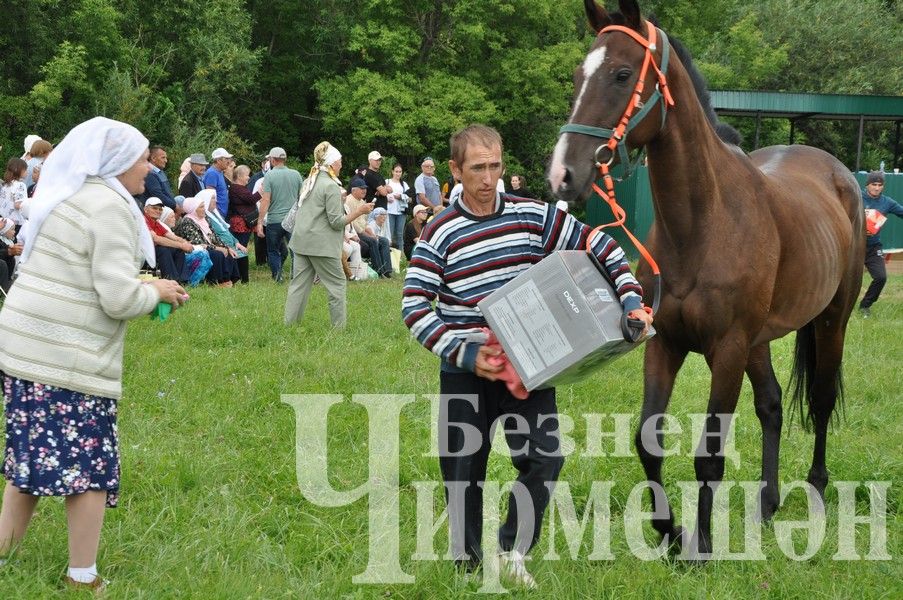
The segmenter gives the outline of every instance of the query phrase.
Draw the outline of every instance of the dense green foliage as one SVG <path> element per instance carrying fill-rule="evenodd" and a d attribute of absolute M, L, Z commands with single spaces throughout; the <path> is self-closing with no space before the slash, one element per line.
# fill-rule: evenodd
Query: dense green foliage
<path fill-rule="evenodd" d="M 272 145 L 282 145 L 304 162 L 316 142 L 328 137 L 357 165 L 372 148 L 401 161 L 416 175 L 420 156 L 434 153 L 442 177 L 449 133 L 468 122 L 482 121 L 501 129 L 510 173 L 525 171 L 530 189 L 539 190 L 545 162 L 568 112 L 572 91 L 571 76 L 592 40 L 579 0 L 387 0 L 295 2 L 287 0 L 188 0 L 141 3 L 136 0 L 32 0 L 4 3 L 5 26 L 0 31 L 0 141 L 9 156 L 18 152 L 25 134 L 35 132 L 55 142 L 76 123 L 97 113 L 129 121 L 170 150 L 173 159 L 223 144 L 248 163 Z M 662 26 L 685 42 L 714 88 L 881 94 L 903 94 L 903 6 L 892 0 L 768 0 L 752 3 L 735 0 L 655 0 L 641 3 L 644 11 L 655 13 Z M 815 122 L 799 124 L 797 139 L 823 147 L 850 163 L 855 131 L 851 123 Z M 893 140 L 888 124 L 869 125 L 864 165 L 891 159 Z M 786 121 L 766 121 L 762 144 L 787 140 Z M 739 123 L 751 145 L 751 123 Z"/>
<path fill-rule="evenodd" d="M 330 330 L 323 287 L 315 288 L 305 321 L 288 329 L 281 324 L 285 287 L 271 283 L 267 267 L 256 268 L 250 287 L 192 289 L 189 304 L 163 323 L 143 318 L 129 324 L 119 418 L 123 474 L 120 508 L 107 511 L 97 566 L 112 582 L 109 599 L 433 599 L 476 597 L 477 585 L 455 575 L 451 562 L 413 560 L 417 530 L 415 481 L 441 481 L 437 459 L 427 455 L 434 423 L 426 395 L 438 391 L 438 359 L 416 344 L 401 321 L 399 280 L 352 284 L 348 291 L 349 328 L 339 334 Z M 826 537 L 820 550 L 808 561 L 790 560 L 778 548 L 774 525 L 762 527 L 762 548 L 768 560 L 718 561 L 696 569 L 668 560 L 640 561 L 629 550 L 622 522 L 629 491 L 645 477 L 636 455 L 617 456 L 614 441 L 603 437 L 599 447 L 608 457 L 586 457 L 582 449 L 567 458 L 560 480 L 569 484 L 579 519 L 584 514 L 593 481 L 611 481 L 611 549 L 615 560 L 589 560 L 595 530 L 591 518 L 576 559 L 572 559 L 559 519 L 555 536 L 547 518 L 530 567 L 541 587 L 534 593 L 517 592 L 513 598 L 729 599 L 900 598 L 903 574 L 903 517 L 900 513 L 903 423 L 899 417 L 903 346 L 903 276 L 893 274 L 870 319 L 851 318 L 845 352 L 846 412 L 828 436 L 828 465 L 833 481 L 887 481 L 887 548 L 892 561 L 831 560 L 838 547 L 838 492 L 829 486 Z M 318 507 L 300 494 L 296 472 L 296 414 L 279 398 L 281 394 L 344 394 L 329 419 L 330 484 L 348 491 L 368 481 L 368 421 L 363 408 L 350 402 L 352 394 L 417 394 L 417 400 L 402 412 L 400 435 L 401 566 L 417 580 L 409 585 L 354 585 L 350 579 L 365 569 L 368 549 L 368 500 L 337 508 Z M 88 598 L 61 591 L 67 560 L 65 516 L 60 499 L 43 499 L 23 544 L 0 571 L 0 598 Z M 642 395 L 642 352 L 636 350 L 583 382 L 558 388 L 558 409 L 575 420 L 574 441 L 585 450 L 591 428 L 581 414 L 631 414 L 631 429 L 638 421 Z M 684 449 L 664 462 L 664 478 L 679 518 L 693 519 L 681 505 L 677 481 L 694 481 L 693 446 L 687 415 L 704 411 L 709 385 L 709 372 L 701 356 L 691 355 L 680 374 L 669 409 L 684 430 L 667 436 L 667 447 Z M 749 386 L 745 381 L 734 425 L 739 464 L 728 461 L 726 480 L 751 482 L 759 477 L 761 436 Z M 783 485 L 806 478 L 814 439 L 791 420 L 786 402 L 780 476 Z M 733 552 L 742 551 L 745 513 L 742 494 L 731 496 L 730 528 Z M 771 344 L 777 376 L 786 385 L 792 359 L 793 335 Z M 782 522 L 807 519 L 805 495 L 796 490 L 775 517 Z M 516 474 L 507 457 L 493 452 L 488 470 L 491 481 L 510 481 Z M 869 552 L 869 526 L 859 525 L 855 539 L 858 554 Z M 447 528 L 442 524 L 432 545 L 439 555 L 447 548 Z M 857 515 L 868 515 L 869 498 L 862 487 L 856 501 Z M 805 550 L 805 533 L 794 533 L 797 553 Z M 438 489 L 433 504 L 437 519 L 443 507 Z M 612 432 L 613 422 L 605 418 L 598 430 Z M 644 525 L 650 545 L 657 543 L 650 525 Z M 562 560 L 546 558 L 553 546 Z"/>

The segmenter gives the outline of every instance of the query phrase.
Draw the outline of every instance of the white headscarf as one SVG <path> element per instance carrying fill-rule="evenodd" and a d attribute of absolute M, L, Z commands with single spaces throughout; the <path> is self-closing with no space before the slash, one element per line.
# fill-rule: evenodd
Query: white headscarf
<path fill-rule="evenodd" d="M 49 155 L 42 168 L 40 185 L 36 189 L 35 196 L 29 200 L 28 217 L 19 234 L 24 246 L 20 261 L 26 261 L 42 226 L 46 218 L 58 205 L 72 196 L 81 189 L 87 177 L 96 175 L 123 197 L 138 226 L 140 248 L 145 261 L 155 267 L 155 254 L 153 242 L 141 211 L 132 196 L 116 177 L 129 169 L 149 146 L 148 140 L 135 128 L 128 124 L 101 117 L 96 117 L 74 127 Z"/>
<path fill-rule="evenodd" d="M 35 134 L 31 134 L 26 136 L 23 143 L 24 149 L 24 153 L 21 158 L 25 159 L 25 156 L 29 155 L 32 147 L 35 142 L 42 140 L 42 138 Z"/>
<path fill-rule="evenodd" d="M 323 161 L 323 166 L 330 166 L 338 160 L 342 158 L 342 154 L 334 146 L 330 145 L 327 151 L 324 156 Z"/>

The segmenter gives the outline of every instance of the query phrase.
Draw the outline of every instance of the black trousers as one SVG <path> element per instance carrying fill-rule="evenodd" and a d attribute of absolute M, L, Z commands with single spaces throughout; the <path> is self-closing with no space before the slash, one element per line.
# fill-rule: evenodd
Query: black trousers
<path fill-rule="evenodd" d="M 160 270 L 161 275 L 164 279 L 179 280 L 185 264 L 185 252 L 178 248 L 156 245 L 155 250 L 157 268 Z"/>
<path fill-rule="evenodd" d="M 516 549 L 525 554 L 538 541 L 543 516 L 564 461 L 561 452 L 558 420 L 554 389 L 535 391 L 524 401 L 514 399 L 502 382 L 490 382 L 471 373 L 440 372 L 440 417 L 438 433 L 441 472 L 446 485 L 446 496 L 453 553 L 457 562 L 475 566 L 482 560 L 483 488 L 495 422 L 504 427 L 513 465 L 519 473 L 509 498 L 508 513 L 498 533 L 498 543 L 501 550 Z M 465 424 L 469 434 L 455 423 Z M 474 430 L 480 434 L 475 441 Z"/>
<path fill-rule="evenodd" d="M 887 281 L 886 263 L 883 254 L 883 248 L 881 244 L 866 247 L 865 265 L 872 279 L 872 281 L 865 293 L 860 303 L 860 308 L 868 308 L 877 301 Z"/>

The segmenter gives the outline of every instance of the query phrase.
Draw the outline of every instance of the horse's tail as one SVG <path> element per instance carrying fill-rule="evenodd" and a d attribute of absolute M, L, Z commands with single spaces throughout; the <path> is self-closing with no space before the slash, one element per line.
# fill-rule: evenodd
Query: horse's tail
<path fill-rule="evenodd" d="M 791 409 L 791 423 L 793 417 L 793 413 L 799 411 L 800 421 L 805 431 L 809 431 L 814 422 L 813 410 L 814 408 L 813 389 L 816 373 L 816 339 L 814 322 L 810 322 L 797 331 L 794 352 L 794 362 L 791 374 L 789 386 L 793 389 L 793 399 Z M 832 417 L 839 405 L 842 411 L 844 391 L 842 370 L 838 369 L 836 373 L 834 383 L 837 401 L 832 411 Z"/>

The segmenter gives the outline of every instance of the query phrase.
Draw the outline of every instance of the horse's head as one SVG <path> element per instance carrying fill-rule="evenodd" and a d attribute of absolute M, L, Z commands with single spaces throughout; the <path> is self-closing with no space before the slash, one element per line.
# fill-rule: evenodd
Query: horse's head
<path fill-rule="evenodd" d="M 586 197 L 599 163 L 614 164 L 618 159 L 617 152 L 605 147 L 608 142 L 601 129 L 616 130 L 630 105 L 634 120 L 624 131 L 628 148 L 642 147 L 656 136 L 661 129 L 664 105 L 656 101 L 643 116 L 642 109 L 663 79 L 656 66 L 661 65 L 663 48 L 666 43 L 660 33 L 648 51 L 652 58 L 652 68 L 645 68 L 650 25 L 641 18 L 636 0 L 619 0 L 620 12 L 610 14 L 593 0 L 584 0 L 589 23 L 599 34 L 582 65 L 578 66 L 574 75 L 575 93 L 572 112 L 568 124 L 571 130 L 561 134 L 554 151 L 548 174 L 551 189 L 560 199 L 571 200 Z M 620 28 L 625 28 L 635 33 L 635 37 Z M 604 30 L 610 26 L 619 26 L 614 29 Z M 647 41 L 645 46 L 637 37 Z"/>

